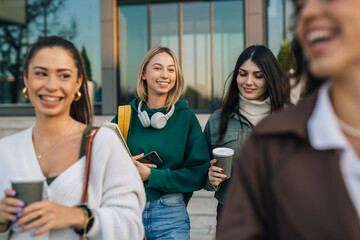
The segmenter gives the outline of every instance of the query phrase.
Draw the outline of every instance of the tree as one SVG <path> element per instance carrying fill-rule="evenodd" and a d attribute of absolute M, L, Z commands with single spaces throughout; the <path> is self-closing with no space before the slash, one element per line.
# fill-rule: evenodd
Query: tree
<path fill-rule="evenodd" d="M 290 44 L 288 44 L 286 39 L 285 39 L 282 44 L 278 54 L 277 57 L 278 60 L 280 64 L 286 72 L 289 72 L 291 68 L 292 69 L 293 69 L 295 64 L 294 65 L 294 60 L 291 51 Z"/>
<path fill-rule="evenodd" d="M 81 56 L 84 62 L 86 74 L 88 78 L 88 79 L 92 79 L 92 74 L 91 63 L 89 59 L 87 54 L 86 49 L 83 45 L 82 47 L 81 54 Z"/>
<path fill-rule="evenodd" d="M 23 69 L 22 65 L 27 53 L 29 47 L 31 43 L 33 36 L 42 37 L 54 33 L 70 40 L 76 36 L 76 23 L 73 19 L 69 27 L 67 28 L 62 27 L 57 17 L 57 13 L 64 8 L 66 0 L 28 0 L 26 4 L 26 23 L 23 25 L 18 25 L 0 24 L 0 66 L 8 70 L 14 77 L 14 81 L 10 83 L 10 89 L 11 103 L 17 103 L 23 87 L 24 86 L 22 73 Z"/>

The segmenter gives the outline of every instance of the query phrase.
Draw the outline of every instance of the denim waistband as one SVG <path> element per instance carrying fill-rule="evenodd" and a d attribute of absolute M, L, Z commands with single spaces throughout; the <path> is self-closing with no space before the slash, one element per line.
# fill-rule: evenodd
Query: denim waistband
<path fill-rule="evenodd" d="M 145 207 L 147 207 L 151 205 L 152 203 L 156 203 L 161 201 L 161 199 L 182 199 L 184 198 L 182 193 L 169 193 L 171 194 L 166 194 L 164 195 L 160 198 L 159 199 L 148 202 L 147 201 Z"/>

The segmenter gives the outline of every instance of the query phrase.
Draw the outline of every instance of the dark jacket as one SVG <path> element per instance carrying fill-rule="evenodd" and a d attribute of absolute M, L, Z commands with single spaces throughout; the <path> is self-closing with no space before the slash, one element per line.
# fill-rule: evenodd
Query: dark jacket
<path fill-rule="evenodd" d="M 316 103 L 317 93 L 314 93 L 295 107 L 291 107 L 277 114 L 271 116 L 256 127 L 250 134 L 243 146 L 235 165 L 234 173 L 217 234 L 217 239 L 222 240 L 244 239 L 309 240 L 351 240 L 360 239 L 360 221 L 343 180 L 339 165 L 339 153 L 335 150 L 319 151 L 312 148 L 309 141 L 307 130 L 307 124 Z"/>
<path fill-rule="evenodd" d="M 239 119 L 239 117 L 234 113 L 231 114 L 229 120 L 227 124 L 227 129 L 223 139 L 220 143 L 217 143 L 219 136 L 219 129 L 222 107 L 213 113 L 208 120 L 204 130 L 204 134 L 206 139 L 208 143 L 209 149 L 211 156 L 211 160 L 213 157 L 211 153 L 214 148 L 221 147 L 227 147 L 233 149 L 235 153 L 234 158 L 235 159 L 243 142 L 250 132 L 251 126 L 249 122 L 243 118 Z M 209 181 L 208 177 L 204 188 L 209 191 L 216 191 L 214 195 L 217 200 L 224 205 L 224 201 L 229 184 L 231 178 L 227 179 L 223 182 L 217 187 L 212 186 Z"/>

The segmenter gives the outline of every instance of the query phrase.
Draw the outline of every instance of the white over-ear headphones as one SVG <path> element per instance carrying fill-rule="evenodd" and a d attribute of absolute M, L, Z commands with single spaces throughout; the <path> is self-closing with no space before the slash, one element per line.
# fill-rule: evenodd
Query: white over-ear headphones
<path fill-rule="evenodd" d="M 151 126 L 156 129 L 161 129 L 165 127 L 167 123 L 167 121 L 173 114 L 175 110 L 175 106 L 173 105 L 168 113 L 165 116 L 164 114 L 160 112 L 156 112 L 151 118 L 151 121 L 146 111 L 141 111 L 141 110 L 143 103 L 141 100 L 138 106 L 138 117 L 143 127 L 147 128 L 147 127 Z"/>

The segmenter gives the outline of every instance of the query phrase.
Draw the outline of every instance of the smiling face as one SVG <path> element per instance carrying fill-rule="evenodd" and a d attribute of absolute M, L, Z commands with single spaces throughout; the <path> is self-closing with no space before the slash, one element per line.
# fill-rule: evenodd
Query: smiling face
<path fill-rule="evenodd" d="M 166 97 L 171 89 L 175 86 L 176 78 L 176 70 L 173 58 L 167 53 L 163 52 L 157 54 L 152 57 L 147 65 L 145 70 L 142 76 L 142 80 L 147 82 L 147 90 L 149 98 L 156 96 Z"/>
<path fill-rule="evenodd" d="M 359 72 L 360 66 L 360 49 L 359 45 L 360 33 L 360 0 L 332 0 L 328 1 L 320 0 L 295 0 L 298 11 L 298 18 L 296 28 L 296 34 L 307 56 L 310 65 L 310 69 L 313 74 L 318 77 L 336 77 L 342 74 L 350 73 L 354 70 Z"/>
<path fill-rule="evenodd" d="M 51 48 L 44 48 L 39 50 L 30 61 L 27 72 L 24 76 L 25 84 L 28 88 L 29 97 L 35 109 L 37 116 L 42 115 L 50 117 L 65 114 L 69 115 L 70 111 L 70 107 L 75 97 L 75 92 L 79 90 L 82 82 L 82 78 L 78 78 L 78 70 L 72 57 L 69 52 L 60 47 L 53 47 Z"/>
<path fill-rule="evenodd" d="M 264 100 L 266 96 L 266 92 L 267 88 L 263 72 L 262 72 L 258 66 L 249 59 L 241 65 L 238 71 L 237 79 L 236 79 L 239 92 L 245 99 L 250 100 L 260 100 L 260 101 Z"/>

